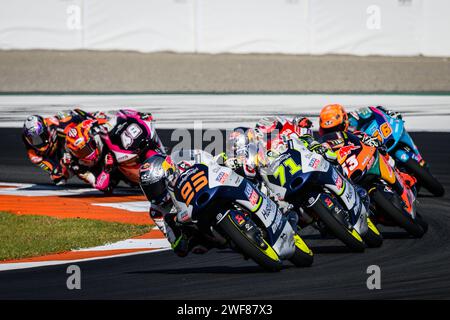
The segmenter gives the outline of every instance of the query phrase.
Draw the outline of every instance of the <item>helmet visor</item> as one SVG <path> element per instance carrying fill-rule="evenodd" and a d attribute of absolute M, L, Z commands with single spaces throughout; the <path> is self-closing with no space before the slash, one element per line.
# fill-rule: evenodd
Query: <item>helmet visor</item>
<path fill-rule="evenodd" d="M 96 151 L 97 151 L 95 143 L 93 140 L 91 140 L 81 148 L 75 152 L 74 153 L 75 156 L 80 159 L 87 160 L 95 160 L 96 156 Z"/>

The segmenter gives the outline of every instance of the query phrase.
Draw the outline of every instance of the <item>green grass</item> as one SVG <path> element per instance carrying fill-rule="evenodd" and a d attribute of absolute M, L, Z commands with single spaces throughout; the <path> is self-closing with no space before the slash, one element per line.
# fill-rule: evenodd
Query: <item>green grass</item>
<path fill-rule="evenodd" d="M 25 215 L 21 216 L 9 213 L 0 212 L 0 260 L 16 259 L 30 257 L 88 247 L 96 246 L 127 239 L 131 237 L 140 235 L 150 231 L 153 226 L 147 225 L 135 225 L 100 221 L 84 219 L 57 219 L 52 217 L 42 216 Z"/>

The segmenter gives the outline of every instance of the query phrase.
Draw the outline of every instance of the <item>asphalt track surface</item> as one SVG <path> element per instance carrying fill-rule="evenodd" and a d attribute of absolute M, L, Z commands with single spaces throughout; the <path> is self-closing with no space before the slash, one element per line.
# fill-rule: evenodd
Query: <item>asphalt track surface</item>
<path fill-rule="evenodd" d="M 385 299 L 450 298 L 450 195 L 450 133 L 414 133 L 413 138 L 430 164 L 433 172 L 446 188 L 447 194 L 442 198 L 434 198 L 425 192 L 421 192 L 419 210 L 429 223 L 429 232 L 421 239 L 411 239 L 398 228 L 381 228 L 385 239 L 382 248 L 368 249 L 361 254 L 350 253 L 338 241 L 319 239 L 314 233 L 304 237 L 315 253 L 315 261 L 311 268 L 298 269 L 287 263 L 285 269 L 275 274 L 266 273 L 252 262 L 243 260 L 241 256 L 228 250 L 215 250 L 204 255 L 190 255 L 185 258 L 179 258 L 169 251 L 78 263 L 81 269 L 81 290 L 70 290 L 66 289 L 67 265 L 62 265 L 0 272 L 0 299 L 372 299 L 376 298 Z M 0 156 L 0 181 L 33 182 L 46 182 L 45 176 L 39 173 L 28 164 L 17 134 L 17 129 L 1 129 L 0 133 L 2 152 Z M 367 290 L 367 267 L 371 265 L 378 265 L 381 269 L 381 290 Z M 167 138 L 167 133 L 162 132 L 163 139 Z"/>

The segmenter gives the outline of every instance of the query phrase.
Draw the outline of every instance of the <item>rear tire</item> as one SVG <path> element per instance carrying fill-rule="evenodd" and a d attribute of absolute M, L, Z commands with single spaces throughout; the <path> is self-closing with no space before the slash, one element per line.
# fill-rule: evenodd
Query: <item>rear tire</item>
<path fill-rule="evenodd" d="M 269 251 L 271 250 L 272 258 L 262 250 L 264 249 L 259 248 L 257 244 L 243 234 L 239 227 L 235 225 L 230 216 L 229 215 L 224 218 L 218 224 L 223 231 L 245 255 L 249 257 L 266 270 L 273 272 L 281 270 L 282 266 L 282 262 L 278 256 L 269 245 Z"/>
<path fill-rule="evenodd" d="M 425 188 L 435 196 L 440 197 L 444 196 L 445 190 L 441 183 L 431 174 L 427 168 L 423 167 L 416 161 L 410 158 L 405 164 L 405 165 L 411 172 L 418 181 L 420 185 Z"/>
<path fill-rule="evenodd" d="M 360 239 L 355 238 L 360 234 L 353 235 L 350 230 L 343 225 L 334 217 L 332 212 L 321 202 L 317 201 L 312 208 L 313 210 L 331 233 L 337 238 L 343 242 L 348 248 L 354 252 L 363 252 L 365 249 L 365 245 L 361 237 Z M 354 229 L 353 232 L 357 232 Z"/>
<path fill-rule="evenodd" d="M 414 220 L 403 212 L 403 210 L 394 205 L 394 203 L 389 199 L 379 190 L 375 190 L 371 196 L 375 204 L 378 211 L 382 212 L 391 218 L 397 225 L 405 230 L 411 235 L 416 238 L 421 238 L 425 232 L 418 220 Z M 397 198 L 397 202 L 402 202 Z M 394 194 L 395 198 L 399 196 Z M 395 201 L 394 197 L 393 200 Z"/>
<path fill-rule="evenodd" d="M 307 247 L 306 242 L 305 244 L 303 240 L 296 232 L 295 239 L 295 252 L 293 256 L 289 259 L 296 267 L 310 267 L 312 264 L 314 259 L 313 256 L 313 252 Z"/>

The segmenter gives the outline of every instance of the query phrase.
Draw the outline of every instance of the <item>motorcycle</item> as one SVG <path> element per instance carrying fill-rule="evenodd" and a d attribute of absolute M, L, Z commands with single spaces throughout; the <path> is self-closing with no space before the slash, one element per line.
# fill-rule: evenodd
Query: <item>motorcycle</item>
<path fill-rule="evenodd" d="M 442 185 L 432 174 L 427 163 L 423 158 L 413 140 L 406 130 L 404 124 L 404 120 L 400 118 L 395 118 L 391 117 L 382 111 L 375 107 L 369 107 L 367 112 L 371 111 L 374 116 L 374 120 L 369 122 L 359 130 L 376 137 L 385 144 L 389 153 L 396 161 L 398 168 L 403 171 L 412 174 L 418 181 L 419 185 L 424 187 L 434 195 L 439 197 L 444 195 L 445 191 Z"/>
<path fill-rule="evenodd" d="M 313 263 L 313 254 L 297 232 L 272 200 L 258 190 L 251 182 L 235 173 L 229 168 L 217 164 L 212 155 L 200 150 L 185 150 L 182 154 L 178 153 L 172 154 L 172 161 L 185 169 L 176 179 L 173 184 L 172 197 L 176 206 L 183 209 L 178 212 L 178 219 L 181 223 L 194 225 L 203 234 L 219 243 L 221 238 L 234 250 L 253 260 L 267 271 L 279 271 L 282 267 L 282 260 L 289 260 L 298 267 L 307 267 Z M 194 164 L 187 166 L 183 166 L 186 162 L 196 160 Z"/>
<path fill-rule="evenodd" d="M 108 133 L 102 136 L 108 149 L 113 153 L 117 162 L 117 167 L 123 180 L 129 184 L 135 186 L 139 184 L 139 169 L 145 159 L 147 159 L 156 154 L 165 154 L 165 150 L 160 141 L 153 126 L 153 119 L 151 115 L 143 114 L 133 110 L 120 110 L 112 117 L 108 121 L 104 126 L 109 128 Z"/>
<path fill-rule="evenodd" d="M 302 208 L 317 222 L 322 224 L 337 238 L 353 251 L 358 252 L 364 251 L 366 243 L 369 247 L 380 247 L 383 240 L 380 233 L 369 217 L 370 212 L 353 185 L 339 171 L 320 155 L 307 149 L 303 144 L 296 139 L 289 139 L 287 143 L 287 149 L 265 167 L 261 167 L 261 174 L 266 185 L 277 198 L 291 204 L 296 208 Z"/>
<path fill-rule="evenodd" d="M 413 191 L 403 178 L 399 170 L 391 166 L 386 158 L 380 153 L 376 147 L 366 145 L 360 141 L 358 137 L 351 133 L 347 132 L 341 132 L 323 136 L 322 140 L 329 144 L 336 152 L 338 161 L 341 165 L 344 172 L 351 180 L 364 188 L 368 191 L 371 201 L 371 207 L 376 214 L 374 221 L 382 224 L 399 226 L 415 237 L 422 237 L 427 230 L 427 225 L 418 212 L 417 212 L 415 195 Z M 335 140 L 338 135 L 342 139 Z"/>

